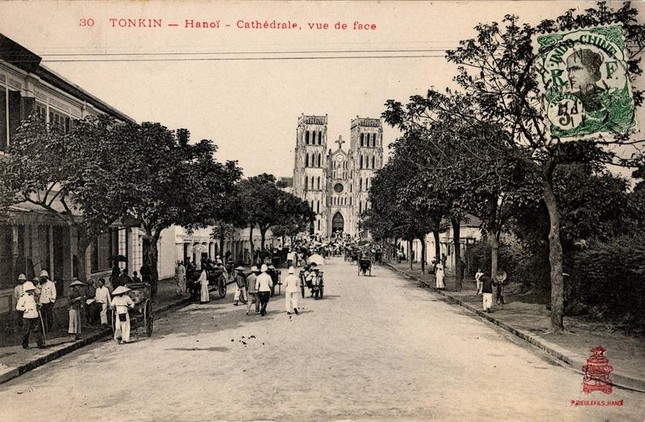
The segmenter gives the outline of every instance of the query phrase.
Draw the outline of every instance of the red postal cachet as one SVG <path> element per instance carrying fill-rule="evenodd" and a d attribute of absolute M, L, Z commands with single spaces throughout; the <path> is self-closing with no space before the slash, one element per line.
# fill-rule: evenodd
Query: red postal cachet
<path fill-rule="evenodd" d="M 606 394 L 612 393 L 613 389 L 610 374 L 613 370 L 608 359 L 604 356 L 605 350 L 601 345 L 591 349 L 592 354 L 586 361 L 586 362 L 582 369 L 584 373 L 583 386 L 583 392 L 588 394 L 594 391 L 601 391 Z"/>

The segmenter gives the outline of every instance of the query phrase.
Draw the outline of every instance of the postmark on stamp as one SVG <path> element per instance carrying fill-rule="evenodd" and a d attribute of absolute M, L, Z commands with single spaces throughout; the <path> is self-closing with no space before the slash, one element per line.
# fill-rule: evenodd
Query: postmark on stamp
<path fill-rule="evenodd" d="M 544 108 L 548 132 L 551 137 L 562 139 L 587 137 L 603 133 L 624 133 L 636 129 L 633 97 L 627 70 L 627 58 L 622 25 L 613 25 L 578 29 L 565 32 L 536 35 L 537 58 L 539 86 L 544 96 Z"/>

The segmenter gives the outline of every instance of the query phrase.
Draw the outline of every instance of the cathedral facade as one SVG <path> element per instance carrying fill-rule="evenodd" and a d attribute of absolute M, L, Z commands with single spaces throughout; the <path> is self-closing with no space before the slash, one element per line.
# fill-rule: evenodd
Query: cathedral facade
<path fill-rule="evenodd" d="M 368 192 L 375 174 L 383 165 L 382 123 L 380 119 L 355 117 L 350 123 L 349 149 L 342 148 L 346 141 L 340 136 L 333 143 L 338 144 L 332 149 L 328 142 L 327 116 L 303 115 L 299 116 L 296 132 L 295 160 L 293 178 L 293 193 L 309 203 L 316 216 L 311 232 L 327 238 L 340 234 L 367 236 L 367 233 L 361 233 L 359 227 L 360 214 L 369 207 Z"/>

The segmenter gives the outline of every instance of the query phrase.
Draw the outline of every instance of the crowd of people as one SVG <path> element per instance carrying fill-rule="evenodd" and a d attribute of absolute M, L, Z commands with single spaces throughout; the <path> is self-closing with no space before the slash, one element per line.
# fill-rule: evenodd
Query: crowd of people
<path fill-rule="evenodd" d="M 129 316 L 121 316 L 127 313 L 127 308 L 132 308 L 131 299 L 125 294 L 130 290 L 126 285 L 137 283 L 148 282 L 150 274 L 146 272 L 145 264 L 141 271 L 142 279 L 136 270 L 131 277 L 125 269 L 120 269 L 115 265 L 112 274 L 108 280 L 101 278 L 96 281 L 91 279 L 86 283 L 76 279 L 71 282 L 66 296 L 68 316 L 67 332 L 73 340 L 81 340 L 83 325 L 107 327 L 112 323 L 112 313 L 116 314 L 114 323 L 115 329 L 115 339 L 120 343 L 129 343 Z M 32 335 L 40 349 L 46 347 L 46 337 L 53 332 L 55 323 L 55 305 L 59 297 L 55 283 L 51 280 L 47 270 L 42 270 L 38 276 L 29 281 L 24 274 L 19 274 L 13 295 L 15 304 L 14 324 L 17 330 L 21 331 L 23 348 L 29 349 Z M 156 294 L 155 290 L 151 289 L 151 296 Z"/>
<path fill-rule="evenodd" d="M 327 245 L 311 250 L 309 243 L 300 243 L 284 250 L 288 270 L 285 279 L 280 281 L 280 273 L 271 262 L 271 258 L 260 259 L 247 272 L 244 266 L 228 269 L 218 255 L 215 260 L 205 257 L 198 267 L 189 259 L 177 262 L 175 269 L 176 292 L 179 297 L 189 293 L 202 304 L 210 301 L 209 285 L 213 285 L 208 273 L 213 270 L 222 275 L 227 282 L 235 278 L 234 305 L 246 305 L 246 314 L 250 316 L 254 308 L 255 313 L 264 316 L 271 297 L 275 295 L 277 286 L 284 289 L 285 310 L 289 314 L 298 314 L 298 299 L 304 289 L 303 283 L 311 288 L 321 276 L 321 272 L 315 270 L 315 263 L 308 263 L 308 258 L 314 251 L 326 255 L 342 254 L 342 248 L 337 245 Z M 130 342 L 130 320 L 128 310 L 135 306 L 127 293 L 132 285 L 138 283 L 151 283 L 151 299 L 156 296 L 157 290 L 152 284 L 152 271 L 144 264 L 139 272 L 133 271 L 131 276 L 126 268 L 120 268 L 118 262 L 114 262 L 110 278 L 84 281 L 75 279 L 69 284 L 66 299 L 68 317 L 67 332 L 73 340 L 79 340 L 84 326 L 114 327 L 116 341 L 121 344 Z M 56 284 L 51 280 L 47 271 L 43 270 L 38 277 L 28 280 L 24 274 L 19 274 L 14 291 L 15 307 L 15 325 L 22 333 L 22 346 L 26 349 L 30 348 L 30 340 L 35 340 L 38 347 L 45 347 L 47 336 L 53 332 L 55 323 L 54 307 L 58 298 Z M 295 272 L 301 266 L 302 272 Z"/>

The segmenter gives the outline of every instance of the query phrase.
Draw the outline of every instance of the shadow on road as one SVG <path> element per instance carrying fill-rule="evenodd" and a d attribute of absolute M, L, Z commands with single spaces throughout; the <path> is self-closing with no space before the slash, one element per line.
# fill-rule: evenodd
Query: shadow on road
<path fill-rule="evenodd" d="M 229 348 L 224 347 L 220 347 L 214 346 L 216 347 L 196 348 L 197 347 L 189 348 L 168 348 L 164 350 L 171 351 L 199 351 L 220 352 L 225 352 L 229 350 Z"/>

